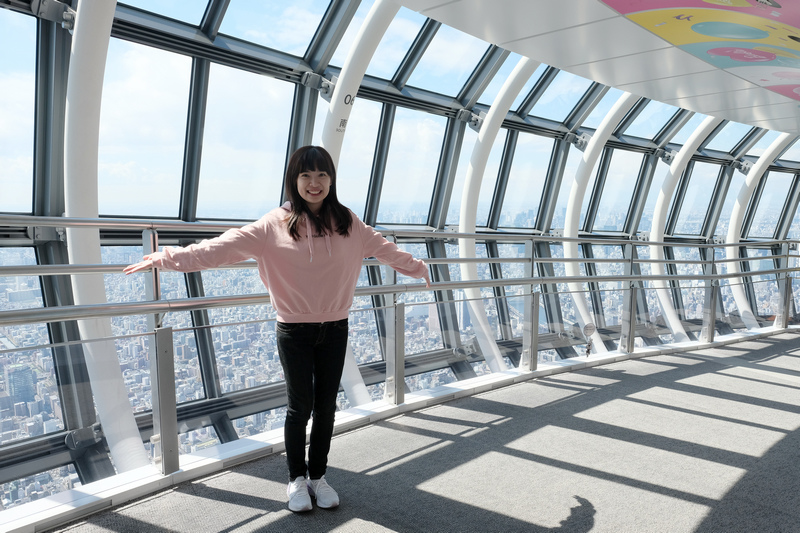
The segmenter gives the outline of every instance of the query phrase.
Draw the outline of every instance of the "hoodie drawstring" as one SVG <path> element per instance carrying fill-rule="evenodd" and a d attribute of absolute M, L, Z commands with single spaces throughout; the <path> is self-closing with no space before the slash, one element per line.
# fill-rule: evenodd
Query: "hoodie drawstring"
<path fill-rule="evenodd" d="M 313 237 L 311 228 L 311 224 L 308 216 L 305 217 L 306 234 L 308 245 L 310 257 L 309 262 L 313 262 Z M 327 250 L 329 257 L 332 255 L 332 251 L 330 237 L 327 232 L 324 235 Z"/>

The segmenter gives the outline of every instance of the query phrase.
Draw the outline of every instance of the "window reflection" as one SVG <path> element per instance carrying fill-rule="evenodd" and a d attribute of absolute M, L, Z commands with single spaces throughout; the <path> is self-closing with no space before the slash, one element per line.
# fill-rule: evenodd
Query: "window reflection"
<path fill-rule="evenodd" d="M 444 94 L 454 96 L 459 92 L 481 58 L 488 48 L 488 44 L 478 39 L 442 24 L 409 79 L 408 85 L 414 86 Z"/>
<path fill-rule="evenodd" d="M 117 337 L 134 335 L 130 337 L 117 339 L 115 343 L 126 388 L 134 413 L 151 409 L 152 391 L 149 346 L 153 338 L 144 334 L 151 332 L 147 317 L 143 315 L 111 317 L 112 333 Z M 192 320 L 188 311 L 166 313 L 162 325 L 174 328 L 173 335 L 176 397 L 178 404 L 205 398 L 205 392 L 202 381 Z M 128 275 L 120 274 L 103 274 L 107 301 L 116 303 L 146 301 L 145 278 L 146 274 Z M 184 276 L 181 272 L 160 272 L 161 296 L 165 301 L 188 298 Z M 142 247 L 104 246 L 101 251 L 103 264 L 131 264 L 142 259 Z"/>
<path fill-rule="evenodd" d="M 519 133 L 517 144 L 509 176 L 508 183 L 501 210 L 500 226 L 504 227 L 527 228 L 535 227 L 538 215 L 549 162 L 553 148 L 553 140 L 541 136 L 523 133 Z"/>
<path fill-rule="evenodd" d="M 297 56 L 303 56 L 329 4 L 329 0 L 297 0 L 290 2 L 279 0 L 232 0 L 228 6 L 220 28 L 220 33 L 232 36 Z"/>
<path fill-rule="evenodd" d="M 344 136 L 337 169 L 337 195 L 340 201 L 363 219 L 368 193 L 382 105 L 373 101 L 362 99 L 357 99 L 348 118 L 346 134 Z M 320 101 L 318 105 L 327 110 L 327 102 Z M 323 125 L 318 123 L 318 130 L 322 130 Z"/>
<path fill-rule="evenodd" d="M 582 159 L 582 152 L 576 148 L 570 147 L 569 152 L 562 179 L 550 228 L 542 228 L 546 231 L 552 228 L 564 228 L 566 212 L 566 208 L 569 200 L 570 193 L 578 167 Z M 591 184 L 587 189 L 587 197 L 591 189 Z"/>
<path fill-rule="evenodd" d="M 720 169 L 719 165 L 700 162 L 696 162 L 691 173 L 689 184 L 683 199 L 674 232 L 675 235 L 699 235 L 709 206 Z"/>
<path fill-rule="evenodd" d="M 561 122 L 565 119 L 592 84 L 591 80 L 586 79 L 564 71 L 560 71 L 533 108 L 530 114 L 543 118 Z"/>
<path fill-rule="evenodd" d="M 195 25 L 199 25 L 205 11 L 207 2 L 201 1 L 188 2 L 181 0 L 125 0 L 125 2 L 120 2 L 134 7 Z"/>
<path fill-rule="evenodd" d="M 742 187 L 745 185 L 746 177 L 742 172 L 732 172 L 731 180 L 725 200 L 723 204 L 714 234 L 723 237 L 727 237 L 732 211 Z"/>
<path fill-rule="evenodd" d="M 3 429 L 0 433 L 0 445 L 28 438 L 59 431 L 64 428 L 61 398 L 58 392 L 52 350 L 38 347 L 49 344 L 49 334 L 45 322 L 20 325 L 0 325 L 0 380 L 2 384 L 0 391 L 0 421 Z M 6 311 L 43 307 L 43 301 L 39 278 L 35 276 L 0 276 L 0 310 Z M 36 265 L 36 260 L 33 248 L 0 248 L 0 266 L 15 266 Z"/>
<path fill-rule="evenodd" d="M 476 215 L 476 226 L 483 226 L 487 224 L 490 209 L 504 148 L 505 136 L 501 131 L 492 147 L 481 182 Z M 466 181 L 466 175 L 470 166 L 470 160 L 476 146 L 478 135 L 472 128 L 466 127 L 450 201 L 446 222 L 448 224 L 458 224 L 460 220 L 460 213 Z"/>
<path fill-rule="evenodd" d="M 32 213 L 33 200 L 33 156 L 35 81 L 34 75 L 36 46 L 36 19 L 13 12 L 7 9 L 0 9 L 0 46 L 5 52 L 0 63 L 0 107 L 0 116 L 4 126 L 0 128 L 0 189 L 0 212 Z"/>
<path fill-rule="evenodd" d="M 595 107 L 587 118 L 580 126 L 595 129 L 599 127 L 603 120 L 610 112 L 612 107 L 624 93 L 620 90 L 615 88 L 610 88 L 601 100 Z"/>
<path fill-rule="evenodd" d="M 606 176 L 600 200 L 594 222 L 594 231 L 623 231 L 630 204 L 644 156 L 638 153 L 617 149 L 613 153 Z"/>
<path fill-rule="evenodd" d="M 191 63 L 190 57 L 111 38 L 105 75 L 100 122 L 98 176 L 99 210 L 100 214 L 172 217 L 177 217 L 179 209 Z"/>
<path fill-rule="evenodd" d="M 293 88 L 291 84 L 240 70 L 211 64 L 197 207 L 197 218 L 220 218 L 246 220 L 256 220 L 280 203 L 290 117 L 293 99 Z"/>
<path fill-rule="evenodd" d="M 377 221 L 381 223 L 400 223 L 423 224 L 427 222 L 428 216 L 446 122 L 445 118 L 403 108 L 397 108 L 387 162 Z"/>
<path fill-rule="evenodd" d="M 745 155 L 757 157 L 761 156 L 764 152 L 777 138 L 781 132 L 775 131 L 767 131 L 761 138 Z M 781 159 L 785 159 L 785 156 L 781 156 Z"/>
<path fill-rule="evenodd" d="M 650 101 L 631 124 L 623 133 L 629 135 L 649 139 L 653 139 L 676 113 L 679 109 L 670 105 L 654 101 Z"/>
<path fill-rule="evenodd" d="M 748 237 L 772 238 L 776 230 L 794 178 L 793 174 L 778 172 L 769 172 L 766 176 L 762 177 L 766 182 L 748 232 Z"/>
<path fill-rule="evenodd" d="M 677 133 L 670 141 L 670 142 L 681 145 L 685 144 L 691 135 L 698 129 L 701 124 L 708 116 L 697 113 L 695 113 Z"/>
<path fill-rule="evenodd" d="M 407 8 L 402 7 L 389 25 L 368 66 L 366 74 L 389 80 L 393 77 L 426 19 L 426 17 Z M 344 45 L 338 48 L 344 50 Z"/>
<path fill-rule="evenodd" d="M 730 122 L 706 145 L 707 149 L 729 152 L 741 141 L 743 137 L 753 129 L 752 126 L 745 125 L 740 123 Z"/>

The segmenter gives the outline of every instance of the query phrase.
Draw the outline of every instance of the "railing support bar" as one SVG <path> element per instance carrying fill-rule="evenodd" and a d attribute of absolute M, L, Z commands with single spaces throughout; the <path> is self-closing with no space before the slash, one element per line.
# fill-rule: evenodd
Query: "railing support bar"
<path fill-rule="evenodd" d="M 405 340 L 405 303 L 399 302 L 387 310 L 387 331 L 386 378 L 384 396 L 386 401 L 396 405 L 404 404 L 405 382 L 404 344 Z"/>
<path fill-rule="evenodd" d="M 150 440 L 154 447 L 155 465 L 159 466 L 164 476 L 180 470 L 179 461 L 178 434 L 176 396 L 174 376 L 174 361 L 172 327 L 156 328 L 155 335 L 155 348 L 151 352 L 152 411 L 153 415 L 153 436 Z"/>

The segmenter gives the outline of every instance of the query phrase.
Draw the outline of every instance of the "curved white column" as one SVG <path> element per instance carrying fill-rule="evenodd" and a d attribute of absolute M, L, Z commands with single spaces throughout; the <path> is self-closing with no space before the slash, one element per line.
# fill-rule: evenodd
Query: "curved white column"
<path fill-rule="evenodd" d="M 655 205 L 650 236 L 650 242 L 663 242 L 667 214 L 671 200 L 679 179 L 701 142 L 721 123 L 723 119 L 709 116 L 701 124 L 696 131 L 692 134 L 671 163 Z M 671 296 L 668 290 L 668 283 L 664 280 L 652 280 L 660 303 L 665 321 L 672 333 L 675 342 L 684 342 L 689 340 L 682 325 L 672 302 Z M 663 247 L 658 245 L 650 245 L 650 252 L 651 258 L 656 261 L 663 261 L 665 257 Z M 651 270 L 654 275 L 666 275 L 666 267 L 662 262 L 652 263 Z"/>
<path fill-rule="evenodd" d="M 618 124 L 640 97 L 626 92 L 618 100 L 603 120 L 583 152 L 582 159 L 574 176 L 565 215 L 564 239 L 577 239 L 578 235 L 581 209 L 592 171 L 608 140 Z M 573 282 L 568 284 L 573 302 L 577 312 L 581 329 L 588 323 L 594 323 L 591 313 L 584 297 L 584 288 L 582 283 Z M 566 276 L 581 276 L 579 263 L 568 259 L 579 259 L 579 247 L 577 242 L 568 242 L 563 243 L 565 262 Z M 591 336 L 593 352 L 602 353 L 607 351 L 599 332 L 595 331 Z"/>
<path fill-rule="evenodd" d="M 104 71 L 116 1 L 100 0 L 81 0 L 78 5 L 72 43 L 67 85 L 65 131 L 65 196 L 66 216 L 96 218 L 98 214 L 97 166 L 100 110 Z M 137 427 L 124 383 L 114 340 L 84 344 L 84 350 L 89 378 L 101 424 L 117 471 L 123 472 L 150 464 Z M 99 229 L 67 228 L 68 261 L 72 264 L 101 264 Z M 106 303 L 103 275 L 99 274 L 72 275 L 75 301 L 77 305 Z M 79 330 L 83 339 L 108 338 L 112 336 L 110 319 L 79 320 Z"/>
<path fill-rule="evenodd" d="M 759 158 L 746 175 L 746 179 L 739 192 L 731 213 L 726 240 L 727 244 L 737 244 L 740 240 L 746 208 L 756 188 L 770 164 L 792 143 L 797 139 L 796 135 L 785 133 L 779 135 Z M 751 308 L 744 289 L 739 279 L 732 279 L 729 284 L 742 319 L 748 329 L 759 328 L 760 326 Z M 726 247 L 726 257 L 730 260 L 738 259 L 738 246 Z M 738 261 L 727 263 L 728 273 L 741 273 L 741 267 Z"/>
<path fill-rule="evenodd" d="M 366 17 L 347 56 L 332 95 L 328 112 L 321 136 L 322 145 L 331 155 L 335 163 L 338 163 L 340 153 L 348 119 L 363 77 L 379 43 L 401 6 L 392 0 L 376 0 Z"/>
<path fill-rule="evenodd" d="M 355 98 L 369 64 L 381 39 L 400 8 L 400 5 L 391 0 L 376 0 L 366 17 L 350 49 L 333 92 L 321 137 L 321 143 L 330 154 L 335 164 L 338 163 L 346 127 Z M 353 355 L 352 348 L 348 345 L 341 383 L 347 397 L 352 406 L 362 405 L 372 401 Z"/>
<path fill-rule="evenodd" d="M 514 100 L 540 63 L 523 57 L 505 82 L 488 112 L 480 129 L 470 160 L 466 175 L 460 212 L 459 233 L 473 233 L 476 229 L 477 208 L 481 185 L 489 156 L 503 121 L 508 113 Z M 468 288 L 463 290 L 468 302 L 477 340 L 486 361 L 492 372 L 507 370 L 507 366 L 498 348 L 490 327 L 479 288 Z M 460 258 L 476 258 L 475 239 L 459 238 Z M 462 280 L 479 280 L 476 263 L 460 264 Z"/>

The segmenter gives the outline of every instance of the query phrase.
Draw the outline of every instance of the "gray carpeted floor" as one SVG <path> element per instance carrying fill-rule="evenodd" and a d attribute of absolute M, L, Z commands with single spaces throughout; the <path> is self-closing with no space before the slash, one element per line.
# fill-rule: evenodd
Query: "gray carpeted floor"
<path fill-rule="evenodd" d="M 716 532 L 733 533 L 800 532 L 800 335 L 791 333 L 704 351 L 640 359 L 538 379 L 396 417 L 334 438 L 327 477 L 343 498 L 340 508 L 295 515 L 286 509 L 284 456 L 270 456 L 119 507 L 55 530 L 72 533 L 117 532 L 247 532 L 251 531 L 420 532 Z"/>

